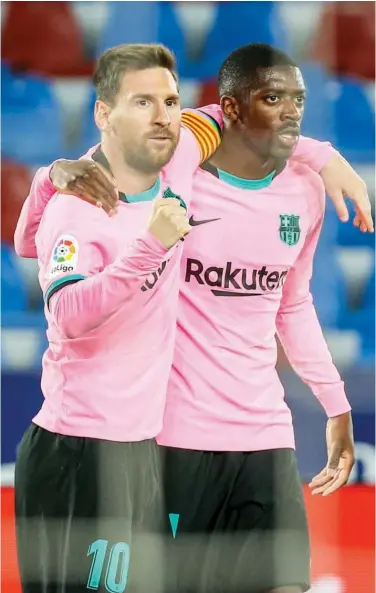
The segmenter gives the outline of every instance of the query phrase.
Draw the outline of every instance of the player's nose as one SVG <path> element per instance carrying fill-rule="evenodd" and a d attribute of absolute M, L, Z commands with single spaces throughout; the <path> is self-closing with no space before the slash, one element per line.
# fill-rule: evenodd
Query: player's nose
<path fill-rule="evenodd" d="M 288 120 L 299 122 L 302 117 L 302 110 L 300 106 L 292 99 L 287 99 L 284 103 L 283 108 L 281 114 L 281 120 L 285 121 Z"/>
<path fill-rule="evenodd" d="M 167 106 L 163 103 L 164 104 L 157 105 L 155 113 L 154 123 L 161 126 L 165 127 L 170 125 L 171 121 L 170 115 L 168 111 Z"/>

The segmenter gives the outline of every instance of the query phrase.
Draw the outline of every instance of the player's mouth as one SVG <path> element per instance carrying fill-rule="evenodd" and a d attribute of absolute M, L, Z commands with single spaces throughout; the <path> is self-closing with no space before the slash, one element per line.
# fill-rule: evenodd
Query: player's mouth
<path fill-rule="evenodd" d="M 286 129 L 278 133 L 278 136 L 280 143 L 289 148 L 294 146 L 298 140 L 300 132 L 298 128 L 286 128 Z"/>
<path fill-rule="evenodd" d="M 172 142 L 172 137 L 170 136 L 154 136 L 149 138 L 151 139 L 150 140 L 161 146 L 169 144 Z"/>

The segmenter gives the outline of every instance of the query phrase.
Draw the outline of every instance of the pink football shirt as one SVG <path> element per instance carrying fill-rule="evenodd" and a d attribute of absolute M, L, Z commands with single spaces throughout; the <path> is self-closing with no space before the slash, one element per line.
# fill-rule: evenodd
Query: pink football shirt
<path fill-rule="evenodd" d="M 169 383 L 163 427 L 157 441 L 163 445 L 192 449 L 222 451 L 247 451 L 289 447 L 295 447 L 291 413 L 284 399 L 284 391 L 275 367 L 277 358 L 276 338 L 278 334 L 294 369 L 311 388 L 329 416 L 335 416 L 350 410 L 341 379 L 333 363 L 316 316 L 309 287 L 314 254 L 323 220 L 325 194 L 321 178 L 305 165 L 292 158 L 283 172 L 273 179 L 250 182 L 219 172 L 219 178 L 212 172 L 200 170 L 196 173 L 190 210 L 193 229 L 185 243 L 182 261 L 178 323 L 173 365 Z"/>
<path fill-rule="evenodd" d="M 116 239 L 106 231 L 109 219 L 100 211 L 96 211 L 94 228 L 100 239 L 94 240 L 81 231 L 82 220 L 90 218 L 93 207 L 66 196 L 60 196 L 51 201 L 51 210 L 60 221 L 62 210 L 74 226 L 64 227 L 58 238 L 53 221 L 45 234 L 51 236 L 48 247 L 42 245 L 44 232 L 39 233 L 38 240 L 45 251 L 42 263 L 41 282 L 47 294 L 54 291 L 54 284 L 67 274 L 92 277 L 52 295 L 48 312 L 50 346 L 43 363 L 43 389 L 47 399 L 42 410 L 35 421 L 52 431 L 120 440 L 139 440 L 157 432 L 143 428 L 160 424 L 160 407 L 164 402 L 162 391 L 166 390 L 167 376 L 159 370 L 170 354 L 166 351 L 167 333 L 153 350 L 151 341 L 147 343 L 145 333 L 149 318 L 159 318 L 159 328 L 165 328 L 177 310 L 173 309 L 176 275 L 174 271 L 180 256 L 181 245 L 167 255 L 150 236 L 140 231 L 145 227 L 148 205 L 144 203 L 122 204 L 118 217 L 127 211 L 127 222 L 132 212 L 132 227 Z M 118 324 L 111 321 L 121 318 L 117 314 L 121 306 L 128 313 L 126 327 L 130 336 L 136 335 L 143 336 L 135 343 L 160 360 L 146 357 L 153 365 L 143 364 L 143 369 L 156 371 L 147 375 L 147 380 L 141 381 L 141 373 L 128 376 L 129 360 L 134 363 L 139 360 L 133 348 L 115 349 L 118 386 L 120 365 L 127 370 L 127 377 L 122 376 L 123 397 L 115 395 L 115 385 L 106 389 L 107 398 L 100 397 L 97 389 L 87 406 L 87 389 L 82 386 L 82 381 L 70 373 L 68 398 L 61 397 L 67 392 L 61 361 L 55 353 L 55 344 L 65 362 L 69 362 L 62 356 L 65 348 L 77 345 L 79 368 L 81 344 L 84 350 L 88 347 L 87 355 L 83 357 L 90 373 L 95 366 L 87 360 L 103 348 L 107 351 L 112 340 L 116 341 Z M 161 188 L 168 184 L 188 203 L 188 176 L 193 173 L 188 158 L 192 149 L 192 165 L 207 156 L 216 140 L 213 129 L 205 131 L 205 112 L 222 125 L 222 114 L 219 107 L 214 104 L 199 111 L 187 110 L 183 116 L 184 123 L 194 134 L 200 150 L 191 145 L 192 136 L 187 137 L 185 151 L 178 152 L 161 176 Z M 184 447 L 216 449 L 208 432 L 207 447 L 201 446 L 202 435 L 196 440 L 196 431 L 218 428 L 216 421 L 204 414 L 193 427 L 191 438 L 187 436 L 184 424 L 179 438 L 180 415 L 185 413 L 186 402 L 178 390 L 175 402 L 174 379 L 179 372 L 179 351 L 182 331 L 186 330 L 179 317 L 176 359 L 169 390 L 169 404 L 166 416 L 166 429 L 161 436 L 161 443 Z M 35 257 L 35 233 L 46 205 L 55 191 L 49 179 L 49 169 L 43 168 L 37 173 L 29 196 L 25 202 L 15 236 L 16 252 L 25 257 Z M 294 158 L 308 163 L 316 171 L 320 171 L 335 152 L 329 144 L 301 138 Z M 52 258 L 60 251 L 72 254 L 74 270 L 61 270 Z M 143 294 L 157 283 L 159 298 L 149 299 L 150 309 L 144 308 Z M 195 202 L 197 211 L 206 206 L 206 196 L 198 185 Z M 168 415 L 174 400 L 178 430 L 171 431 L 171 419 Z M 186 310 L 185 299 L 185 287 L 183 282 L 180 305 L 184 316 Z M 113 357 L 103 358 L 102 380 Z M 93 268 L 87 269 L 81 256 L 92 251 L 89 259 Z M 97 278 L 108 275 L 106 291 Z M 99 331 L 105 332 L 105 347 L 98 341 Z M 134 413 L 129 415 L 129 408 L 142 399 L 143 403 L 135 406 Z M 107 409 L 113 398 L 117 402 L 112 412 Z M 201 347 L 198 339 L 195 355 L 200 358 Z M 131 241 L 124 251 L 124 235 Z M 195 378 L 190 397 L 195 400 Z M 184 375 L 183 382 L 191 386 L 190 378 Z M 194 319 L 194 323 L 200 323 L 202 311 Z M 129 322 L 129 311 L 132 315 L 138 324 Z M 73 403 L 76 407 L 63 406 L 63 401 Z M 220 449 L 237 449 L 240 445 L 234 445 Z M 231 425 L 233 420 L 231 415 L 224 424 Z M 168 312 L 163 300 L 169 298 Z M 44 228 L 48 208 L 40 228 Z M 95 372 L 89 382 L 97 382 Z M 136 222 L 135 209 L 139 210 L 139 217 Z M 147 393 L 144 399 L 135 395 Z M 195 405 L 187 407 L 192 413 Z M 152 311 L 155 306 L 158 310 L 158 315 Z M 145 324 L 145 331 L 137 326 Z M 118 344 L 125 334 L 119 335 Z M 220 397 L 213 407 L 221 403 Z M 158 278 L 163 271 L 163 281 Z M 151 397 L 157 392 L 161 397 Z M 186 372 L 192 372 L 189 364 Z M 153 417 L 159 419 L 153 425 Z M 77 359 L 76 351 L 71 358 Z M 318 193 L 316 199 L 322 199 Z M 253 448 L 249 442 L 247 448 Z M 65 267 L 72 267 L 72 262 Z"/>
<path fill-rule="evenodd" d="M 191 196 L 193 174 L 200 161 L 200 151 L 193 135 L 184 129 L 177 149 L 171 161 L 162 171 L 154 188 L 137 196 L 129 196 L 120 202 L 117 216 L 110 218 L 102 211 L 72 196 L 56 195 L 48 201 L 36 237 L 36 244 L 40 268 L 40 283 L 45 296 L 49 346 L 43 358 L 42 389 L 45 399 L 41 410 L 34 419 L 35 423 L 53 432 L 76 436 L 84 436 L 119 441 L 137 441 L 154 437 L 161 431 L 168 378 L 172 362 L 176 325 L 179 272 L 182 243 L 167 251 L 155 238 L 145 231 L 153 200 L 162 197 L 180 196 L 188 207 Z M 42 188 L 48 183 L 44 177 Z"/>

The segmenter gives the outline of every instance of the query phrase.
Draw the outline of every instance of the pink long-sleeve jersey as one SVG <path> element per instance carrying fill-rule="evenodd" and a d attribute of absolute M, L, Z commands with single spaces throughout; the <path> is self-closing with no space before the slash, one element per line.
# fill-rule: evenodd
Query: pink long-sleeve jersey
<path fill-rule="evenodd" d="M 44 375 L 50 375 L 55 393 L 46 395 L 43 425 L 52 430 L 118 440 L 137 440 L 160 432 L 158 440 L 161 444 L 196 449 L 223 450 L 252 450 L 294 445 L 291 417 L 275 368 L 277 331 L 297 372 L 308 382 L 330 416 L 349 410 L 342 383 L 332 362 L 313 308 L 309 287 L 313 256 L 324 213 L 324 190 L 318 173 L 335 152 L 328 144 L 301 137 L 295 155 L 280 175 L 263 183 L 246 183 L 220 172 L 220 178 L 204 170 L 196 172 L 189 211 L 194 228 L 185 242 L 181 270 L 179 303 L 176 309 L 177 277 L 173 272 L 180 261 L 180 246 L 167 255 L 148 235 L 136 236 L 141 227 L 136 214 L 143 204 L 127 209 L 127 215 L 119 222 L 123 209 L 108 225 L 127 224 L 124 235 L 135 239 L 125 250 L 123 241 L 105 254 L 107 259 L 89 271 L 89 282 L 97 282 L 95 274 L 111 276 L 110 292 L 97 291 L 90 301 L 92 307 L 81 320 L 76 309 L 64 308 L 62 295 L 74 290 L 69 285 L 51 296 L 48 314 L 60 324 L 57 344 L 67 339 L 69 348 L 81 344 L 86 349 L 85 364 L 90 366 L 80 380 L 72 362 L 76 360 L 76 352 L 66 359 L 70 380 L 68 405 L 64 407 L 65 374 L 59 371 L 58 380 L 53 376 L 55 339 L 50 332 L 50 347 L 44 359 Z M 21 255 L 33 257 L 35 232 L 46 204 L 54 192 L 46 168 L 38 173 L 20 219 L 16 235 L 16 247 Z M 105 323 L 106 338 L 91 342 L 74 334 L 84 330 L 90 339 L 96 330 L 92 326 L 105 297 L 114 307 L 125 281 L 126 286 L 138 286 L 137 297 L 127 298 L 119 310 L 107 312 Z M 78 232 L 83 234 L 84 220 L 94 208 L 71 197 L 57 196 L 52 201 L 52 208 L 68 210 Z M 187 111 L 184 118 L 199 142 L 202 158 L 210 140 L 202 136 L 204 123 L 199 114 Z M 189 203 L 181 185 L 186 180 L 188 159 L 174 157 L 177 173 L 174 188 Z M 108 377 L 108 365 L 113 365 L 111 354 L 122 369 L 108 390 L 103 391 L 103 377 Z M 148 312 L 158 320 L 160 340 L 148 339 Z M 103 258 L 102 237 L 105 214 L 96 212 L 100 217 L 94 249 Z M 83 377 L 93 369 L 95 396 L 87 401 L 87 389 L 83 389 Z M 118 350 L 115 338 L 123 324 L 127 325 L 130 343 Z M 51 294 L 53 268 L 45 267 L 42 282 L 46 292 Z M 222 115 L 217 105 L 202 109 L 221 125 Z M 175 340 L 174 360 L 168 385 L 167 355 Z M 100 366 L 93 365 L 100 350 L 106 353 Z M 143 314 L 137 313 L 138 303 L 148 303 Z M 76 267 L 74 274 L 86 276 L 88 270 Z M 146 351 L 145 360 L 136 359 L 135 352 Z M 162 431 L 161 422 L 167 388 L 167 401 Z M 56 422 L 56 405 L 61 405 L 62 412 Z M 87 281 L 74 285 L 84 292 Z M 174 315 L 177 320 L 176 339 L 173 331 Z M 54 236 L 58 249 L 62 237 Z M 127 412 L 136 403 L 135 412 Z M 141 380 L 140 367 L 146 379 Z"/>

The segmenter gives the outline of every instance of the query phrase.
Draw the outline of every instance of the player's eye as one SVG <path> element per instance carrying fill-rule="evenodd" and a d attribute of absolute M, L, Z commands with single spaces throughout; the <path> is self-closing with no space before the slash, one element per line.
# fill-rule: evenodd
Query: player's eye
<path fill-rule="evenodd" d="M 280 98 L 278 95 L 269 95 L 265 97 L 265 101 L 269 104 L 274 104 L 278 103 L 278 102 Z"/>
<path fill-rule="evenodd" d="M 170 99 L 166 101 L 166 106 L 169 107 L 173 107 L 178 105 L 179 104 L 179 100 L 177 99 Z"/>
<path fill-rule="evenodd" d="M 148 107 L 150 105 L 150 101 L 146 99 L 140 99 L 136 102 L 138 106 L 143 107 Z"/>
<path fill-rule="evenodd" d="M 305 95 L 301 95 L 296 97 L 296 102 L 300 105 L 304 104 L 305 102 Z"/>

